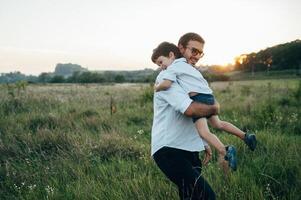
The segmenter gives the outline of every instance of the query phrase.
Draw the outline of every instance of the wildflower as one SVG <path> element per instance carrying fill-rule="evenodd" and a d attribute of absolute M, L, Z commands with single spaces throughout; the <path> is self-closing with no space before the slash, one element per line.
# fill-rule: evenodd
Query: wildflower
<path fill-rule="evenodd" d="M 32 190 L 36 188 L 36 184 L 32 184 L 34 185 L 30 185 L 28 186 L 29 190 Z"/>
<path fill-rule="evenodd" d="M 48 194 L 53 194 L 54 192 L 54 188 L 48 185 L 47 185 L 45 189 Z"/>

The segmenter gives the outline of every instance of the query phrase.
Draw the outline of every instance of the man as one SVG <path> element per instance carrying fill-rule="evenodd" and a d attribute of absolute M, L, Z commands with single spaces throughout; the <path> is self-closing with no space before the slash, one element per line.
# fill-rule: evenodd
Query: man
<path fill-rule="evenodd" d="M 215 194 L 211 187 L 201 175 L 201 162 L 199 158 L 199 152 L 205 150 L 205 158 L 203 162 L 207 163 L 211 157 L 211 150 L 208 145 L 205 149 L 203 141 L 199 136 L 190 117 L 197 116 L 206 116 L 218 113 L 219 104 L 207 105 L 193 102 L 180 86 L 175 82 L 168 90 L 154 93 L 154 116 L 152 130 L 152 155 L 156 163 L 163 173 L 173 182 L 177 185 L 179 192 L 180 199 L 215 199 Z M 194 65 L 202 56 L 203 48 L 203 44 L 197 40 L 198 35 L 194 33 L 189 33 L 184 35 L 180 38 L 178 46 L 181 53 L 187 60 L 187 62 Z M 162 82 L 162 71 L 158 76 L 156 82 Z"/>

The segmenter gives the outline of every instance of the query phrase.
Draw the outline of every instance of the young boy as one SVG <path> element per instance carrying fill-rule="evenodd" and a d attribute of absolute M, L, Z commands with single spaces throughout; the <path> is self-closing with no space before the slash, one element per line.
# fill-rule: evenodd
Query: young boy
<path fill-rule="evenodd" d="M 155 90 L 157 91 L 165 90 L 169 88 L 173 82 L 177 81 L 194 101 L 212 105 L 215 100 L 212 91 L 209 87 L 207 82 L 203 77 L 200 72 L 191 65 L 186 62 L 189 61 L 194 65 L 203 54 L 202 51 L 204 43 L 203 39 L 198 35 L 194 33 L 190 33 L 185 35 L 180 39 L 179 44 L 180 50 L 173 44 L 166 42 L 161 43 L 154 51 L 152 57 L 152 61 L 160 67 L 164 72 L 164 81 L 155 85 Z M 211 126 L 228 132 L 237 136 L 244 140 L 251 150 L 254 150 L 256 146 L 256 139 L 254 134 L 246 134 L 232 124 L 231 123 L 219 120 L 218 115 L 215 115 L 204 118 L 193 118 L 200 136 L 217 149 L 219 153 L 219 162 L 223 165 L 223 160 L 224 158 L 229 161 L 229 166 L 234 170 L 236 170 L 236 152 L 234 146 L 225 147 L 215 135 L 211 133 L 207 125 L 207 118 Z M 181 41 L 185 43 L 183 47 Z M 181 58 L 182 54 L 185 58 Z M 189 38 L 193 38 L 190 41 Z M 180 51 L 182 47 L 182 53 Z"/>

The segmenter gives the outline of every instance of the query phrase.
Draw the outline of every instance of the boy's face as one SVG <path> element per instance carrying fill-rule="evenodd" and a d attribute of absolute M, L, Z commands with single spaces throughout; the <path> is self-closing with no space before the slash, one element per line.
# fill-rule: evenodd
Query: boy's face
<path fill-rule="evenodd" d="M 204 44 L 197 41 L 189 41 L 186 47 L 186 48 L 181 45 L 179 45 L 180 52 L 182 53 L 183 57 L 185 57 L 188 63 L 192 65 L 194 65 L 198 62 L 200 58 L 202 58 L 204 54 L 203 52 Z"/>
<path fill-rule="evenodd" d="M 161 68 L 159 69 L 164 70 L 170 65 L 171 65 L 174 60 L 174 57 L 172 56 L 167 57 L 163 56 L 159 56 L 156 61 L 156 64 Z"/>

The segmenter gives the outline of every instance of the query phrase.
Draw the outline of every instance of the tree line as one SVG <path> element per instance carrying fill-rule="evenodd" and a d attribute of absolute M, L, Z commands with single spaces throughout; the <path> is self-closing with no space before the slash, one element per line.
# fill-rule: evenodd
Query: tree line
<path fill-rule="evenodd" d="M 284 70 L 290 70 L 294 71 L 298 74 L 301 74 L 301 40 L 297 39 L 297 40 L 287 43 L 278 45 L 262 50 L 257 53 L 243 54 L 237 57 L 235 65 L 235 70 L 239 70 L 251 72 L 262 71 L 279 70 L 277 71 Z"/>
<path fill-rule="evenodd" d="M 72 74 L 72 76 L 66 77 L 65 77 L 61 75 L 55 75 L 53 76 L 47 73 L 43 73 L 39 75 L 38 80 L 38 82 L 45 83 L 123 83 L 128 82 L 137 83 L 150 82 L 154 82 L 158 72 L 154 71 L 144 76 L 135 76 L 135 72 L 133 72 L 132 76 L 126 76 L 126 74 L 109 71 L 106 71 L 102 73 L 94 72 L 81 72 L 77 71 Z"/>
<path fill-rule="evenodd" d="M 262 50 L 256 53 L 243 54 L 237 57 L 235 64 L 227 67 L 215 66 L 209 66 L 207 71 L 201 73 L 210 81 L 222 81 L 229 80 L 229 77 L 225 73 L 232 71 L 252 72 L 253 75 L 255 72 L 268 71 L 277 71 L 290 70 L 297 75 L 301 75 L 301 40 L 298 39 L 291 42 L 278 45 Z M 69 63 L 65 64 L 57 63 L 54 73 L 42 73 L 38 76 L 26 76 L 20 72 L 0 73 L 0 83 L 9 83 L 21 81 L 26 81 L 32 83 L 114 83 L 135 82 L 139 83 L 148 82 L 154 82 L 156 77 L 159 72 L 156 70 L 148 69 L 132 71 L 111 71 L 93 72 L 76 64 Z"/>
<path fill-rule="evenodd" d="M 70 76 L 57 75 L 53 73 L 47 73 L 43 72 L 38 76 L 31 76 L 33 75 L 27 76 L 19 72 L 2 73 L 0 76 L 0 83 L 14 83 L 20 81 L 26 81 L 30 83 L 126 83 L 124 82 L 131 83 L 145 83 L 154 82 L 156 77 L 159 72 L 154 70 L 148 70 L 148 72 L 142 72 L 145 70 L 138 70 L 140 71 L 127 72 L 123 72 L 105 71 L 101 73 L 99 72 L 94 72 L 86 71 L 84 72 L 76 71 Z"/>

